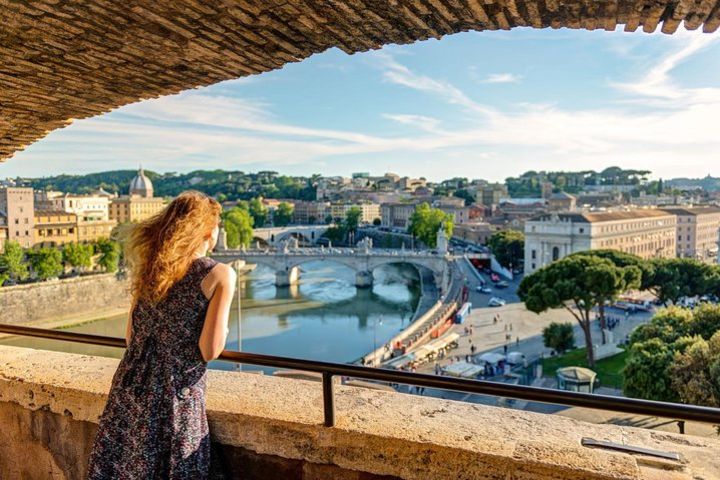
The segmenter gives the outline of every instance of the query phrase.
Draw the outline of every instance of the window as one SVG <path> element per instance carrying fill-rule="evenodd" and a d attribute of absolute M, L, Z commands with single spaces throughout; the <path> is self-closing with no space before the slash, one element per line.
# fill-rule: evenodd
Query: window
<path fill-rule="evenodd" d="M 553 261 L 555 261 L 559 259 L 559 248 L 556 246 L 557 247 L 553 247 L 552 253 L 552 257 Z"/>
<path fill-rule="evenodd" d="M 534 248 L 531 252 L 531 257 L 532 259 L 536 259 L 536 251 Z"/>
<path fill-rule="evenodd" d="M 579 228 L 579 233 L 582 234 L 584 233 L 584 228 Z"/>

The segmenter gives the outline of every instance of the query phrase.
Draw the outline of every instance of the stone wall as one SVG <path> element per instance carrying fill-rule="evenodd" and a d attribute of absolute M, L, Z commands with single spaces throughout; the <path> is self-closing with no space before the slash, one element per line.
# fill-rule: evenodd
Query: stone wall
<path fill-rule="evenodd" d="M 96 312 L 116 310 L 129 308 L 128 284 L 124 281 L 118 280 L 114 274 L 95 275 L 0 288 L 0 323 L 17 324 L 27 324 L 47 320 L 54 320 L 90 314 Z"/>
<path fill-rule="evenodd" d="M 629 31 L 654 32 L 660 24 L 663 33 L 674 33 L 682 22 L 686 28 L 714 32 L 720 24 L 720 0 L 615 0 L 609 1 L 559 0 L 337 0 L 212 2 L 161 0 L 131 3 L 96 0 L 72 1 L 34 1 L 0 0 L 0 106 L 0 161 L 75 119 L 91 117 L 133 102 L 275 69 L 334 47 L 350 54 L 377 48 L 387 44 L 403 44 L 469 30 L 506 30 L 514 27 L 606 29 L 613 32 L 620 23 Z"/>
<path fill-rule="evenodd" d="M 720 478 L 720 440 L 610 425 L 594 425 L 560 417 L 431 398 L 338 385 L 336 389 L 336 427 L 323 427 L 321 384 L 314 382 L 227 371 L 210 371 L 208 377 L 207 408 L 215 457 L 213 469 L 231 479 L 258 480 L 485 480 L 711 480 Z M 117 361 L 112 359 L 0 346 L 0 459 L 0 478 L 65 479 L 84 479 L 87 457 Z M 582 437 L 680 453 L 682 462 L 672 462 L 624 453 L 583 447 L 580 443 Z"/>

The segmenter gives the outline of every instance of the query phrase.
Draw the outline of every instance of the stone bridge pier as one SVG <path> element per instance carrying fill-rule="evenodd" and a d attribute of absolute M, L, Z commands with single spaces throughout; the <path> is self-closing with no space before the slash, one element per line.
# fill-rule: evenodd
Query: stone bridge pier
<path fill-rule="evenodd" d="M 276 271 L 275 276 L 275 283 L 276 287 L 287 287 L 298 284 L 300 273 L 298 265 L 292 267 L 286 267 L 285 269 Z"/>

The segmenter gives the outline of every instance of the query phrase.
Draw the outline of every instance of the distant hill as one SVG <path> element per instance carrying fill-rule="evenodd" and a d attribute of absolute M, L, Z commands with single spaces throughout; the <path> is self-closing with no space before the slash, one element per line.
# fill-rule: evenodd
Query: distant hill
<path fill-rule="evenodd" d="M 674 188 L 694 188 L 703 189 L 707 191 L 720 191 L 720 178 L 709 175 L 703 178 L 698 178 L 694 179 L 690 178 L 676 178 L 668 180 L 664 183 L 668 186 Z"/>
<path fill-rule="evenodd" d="M 199 170 L 182 174 L 171 172 L 161 174 L 145 169 L 145 173 L 153 183 L 156 196 L 175 196 L 187 189 L 195 189 L 224 200 L 233 200 L 248 199 L 258 196 L 268 198 L 315 199 L 316 192 L 313 183 L 316 177 L 293 177 L 280 175 L 276 172 L 268 171 L 253 173 L 245 173 L 241 171 L 209 170 Z M 79 175 L 62 175 L 39 178 L 22 178 L 22 183 L 39 190 L 56 190 L 73 193 L 89 193 L 101 187 L 110 192 L 126 194 L 131 180 L 137 175 L 137 170 L 119 170 Z"/>

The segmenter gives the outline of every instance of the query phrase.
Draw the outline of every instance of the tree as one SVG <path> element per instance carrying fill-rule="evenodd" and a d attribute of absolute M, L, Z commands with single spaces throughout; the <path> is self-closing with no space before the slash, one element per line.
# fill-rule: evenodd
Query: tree
<path fill-rule="evenodd" d="M 353 233 L 356 231 L 360 223 L 362 216 L 362 211 L 358 206 L 353 206 L 346 212 L 344 224 L 346 230 Z"/>
<path fill-rule="evenodd" d="M 260 228 L 264 226 L 267 220 L 268 213 L 267 208 L 262 202 L 262 199 L 255 197 L 249 201 L 248 207 L 250 215 L 253 217 L 253 227 Z"/>
<path fill-rule="evenodd" d="M 100 255 L 97 262 L 106 272 L 113 272 L 117 271 L 119 266 L 121 249 L 119 243 L 113 240 L 105 239 L 100 239 L 95 245 L 95 253 Z"/>
<path fill-rule="evenodd" d="M 278 206 L 274 214 L 273 221 L 275 226 L 279 226 L 282 227 L 287 225 L 291 222 L 294 211 L 293 206 L 286 202 L 281 202 Z"/>
<path fill-rule="evenodd" d="M 575 343 L 573 327 L 571 323 L 564 323 L 552 322 L 551 324 L 544 328 L 542 334 L 545 347 L 550 348 L 561 354 L 575 347 Z"/>
<path fill-rule="evenodd" d="M 707 340 L 700 336 L 690 337 L 685 337 L 687 344 L 683 351 L 675 354 L 674 361 L 669 370 L 669 376 L 673 388 L 678 394 L 680 401 L 684 403 L 714 407 L 720 407 L 720 330 Z"/>
<path fill-rule="evenodd" d="M 720 305 L 703 304 L 694 310 L 672 307 L 661 310 L 647 323 L 636 328 L 631 335 L 629 341 L 628 358 L 623 372 L 624 378 L 624 394 L 628 396 L 670 402 L 698 400 L 706 395 L 714 395 L 711 389 L 702 394 L 697 388 L 705 388 L 709 379 L 718 379 L 715 368 L 717 357 L 711 351 L 711 345 L 720 340 L 712 340 L 720 330 Z M 688 371 L 680 371 L 685 367 Z"/>
<path fill-rule="evenodd" d="M 374 218 L 372 224 L 375 226 L 380 226 L 382 223 L 381 219 L 379 218 Z"/>
<path fill-rule="evenodd" d="M 523 233 L 515 230 L 504 230 L 493 233 L 488 240 L 488 245 L 499 263 L 504 266 L 507 267 L 520 265 L 523 261 L 524 255 L 524 244 L 525 238 Z"/>
<path fill-rule="evenodd" d="M 64 245 L 62 249 L 63 263 L 72 267 L 81 269 L 88 268 L 91 266 L 93 251 L 93 246 L 89 244 L 70 243 L 65 245 Z"/>
<path fill-rule="evenodd" d="M 28 266 L 25 260 L 25 254 L 20 244 L 15 241 L 8 241 L 5 245 L 4 252 L 0 257 L 0 270 L 9 278 L 16 280 L 25 280 L 28 276 Z"/>
<path fill-rule="evenodd" d="M 35 250 L 28 251 L 28 256 L 33 272 L 38 279 L 43 280 L 59 276 L 63 270 L 62 256 L 61 251 L 55 248 L 46 247 Z"/>
<path fill-rule="evenodd" d="M 0 287 L 2 287 L 6 281 L 10 278 L 9 274 L 2 272 L 4 273 L 0 273 Z"/>
<path fill-rule="evenodd" d="M 333 219 L 332 215 L 328 214 L 324 219 L 324 223 L 328 225 L 332 224 L 333 223 Z"/>
<path fill-rule="evenodd" d="M 617 267 L 609 260 L 589 255 L 567 256 L 536 271 L 523 279 L 518 290 L 518 294 L 529 310 L 538 313 L 554 308 L 564 308 L 570 312 L 582 328 L 586 343 L 588 365 L 593 369 L 595 364 L 591 328 L 591 312 L 595 306 L 620 293 L 632 288 L 636 288 L 640 283 L 640 271 L 636 266 Z"/>
<path fill-rule="evenodd" d="M 252 241 L 254 220 L 250 213 L 247 209 L 240 207 L 234 207 L 222 213 L 223 223 L 227 238 L 227 246 L 230 248 L 237 248 L 241 246 L 245 247 L 249 246 Z"/>
<path fill-rule="evenodd" d="M 443 225 L 447 236 L 449 239 L 452 235 L 454 220 L 452 215 L 446 213 L 439 209 L 433 208 L 427 203 L 422 203 L 416 207 L 414 212 L 411 216 L 408 231 L 432 249 L 437 246 L 437 233 Z"/>
<path fill-rule="evenodd" d="M 658 258 L 650 261 L 652 268 L 652 274 L 647 282 L 647 286 L 654 295 L 666 306 L 670 303 L 675 304 L 684 297 L 689 297 L 706 294 L 712 289 L 712 280 L 715 272 L 711 266 L 693 259 L 683 258 L 674 258 L 666 259 Z"/>
<path fill-rule="evenodd" d="M 640 272 L 640 283 L 639 288 L 644 290 L 649 288 L 651 279 L 654 271 L 651 265 L 639 257 L 635 255 L 612 249 L 600 249 L 579 252 L 571 254 L 571 256 L 588 255 L 598 258 L 602 258 L 610 261 L 617 267 L 623 268 L 632 266 L 637 268 Z M 599 320 L 602 333 L 602 343 L 606 343 L 605 333 L 607 326 L 605 311 L 605 302 L 600 302 L 598 306 Z M 606 301 L 612 300 L 609 297 Z"/>

